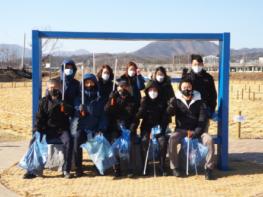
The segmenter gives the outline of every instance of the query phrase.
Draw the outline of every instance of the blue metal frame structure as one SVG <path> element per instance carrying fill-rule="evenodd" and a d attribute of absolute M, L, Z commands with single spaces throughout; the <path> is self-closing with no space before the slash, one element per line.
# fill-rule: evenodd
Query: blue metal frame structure
<path fill-rule="evenodd" d="M 32 84 L 32 124 L 34 125 L 36 113 L 38 109 L 38 105 L 42 90 L 41 81 L 41 52 L 41 39 L 44 38 L 73 39 L 105 40 L 132 40 L 136 41 L 143 40 L 152 40 L 156 41 L 171 40 L 208 40 L 219 41 L 220 54 L 219 69 L 218 108 L 218 135 L 214 142 L 218 144 L 218 167 L 223 170 L 228 170 L 228 126 L 229 104 L 229 78 L 230 44 L 230 33 L 226 32 L 227 33 L 129 33 L 95 32 L 71 32 L 49 31 L 44 31 L 32 30 L 32 71 L 33 75 Z"/>

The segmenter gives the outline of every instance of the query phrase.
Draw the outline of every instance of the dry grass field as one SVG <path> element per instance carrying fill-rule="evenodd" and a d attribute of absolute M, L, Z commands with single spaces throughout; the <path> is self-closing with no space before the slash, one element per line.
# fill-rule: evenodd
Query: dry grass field
<path fill-rule="evenodd" d="M 241 138 L 263 138 L 263 110 L 261 107 L 263 99 L 263 81 L 245 80 L 231 80 L 229 90 L 230 94 L 229 109 L 229 134 L 230 138 L 237 138 L 237 123 L 233 121 L 233 117 L 239 114 L 239 110 L 245 118 L 245 122 L 241 126 Z M 17 135 L 23 137 L 28 137 L 31 135 L 32 107 L 32 87 L 30 82 L 18 82 L 14 84 L 10 83 L 0 83 L 0 96 L 1 100 L 0 105 L 0 130 L 7 130 L 13 135 Z M 211 120 L 211 125 L 210 130 L 211 134 L 216 134 L 217 130 L 217 124 Z M 178 85 L 174 83 L 174 90 L 176 91 Z M 44 81 L 42 90 L 44 91 L 45 88 Z M 174 124 L 169 126 L 174 127 Z"/>

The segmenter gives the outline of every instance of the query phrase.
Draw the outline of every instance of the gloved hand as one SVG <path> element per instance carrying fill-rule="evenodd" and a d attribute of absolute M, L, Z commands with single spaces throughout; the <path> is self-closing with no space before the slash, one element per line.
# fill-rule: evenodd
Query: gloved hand
<path fill-rule="evenodd" d="M 79 108 L 80 113 L 80 117 L 85 117 L 89 114 L 88 113 L 87 109 L 85 105 L 81 104 Z"/>
<path fill-rule="evenodd" d="M 73 107 L 65 102 L 66 101 L 62 101 L 60 105 L 61 112 L 66 113 L 64 114 L 69 114 L 73 113 Z"/>
<path fill-rule="evenodd" d="M 189 138 L 193 138 L 194 136 L 194 132 L 190 130 L 188 130 L 187 133 L 187 137 Z"/>

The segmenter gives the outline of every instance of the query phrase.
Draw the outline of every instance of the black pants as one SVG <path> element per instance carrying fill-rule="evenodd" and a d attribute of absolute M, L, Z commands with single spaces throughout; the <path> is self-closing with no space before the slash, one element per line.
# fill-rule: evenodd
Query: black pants
<path fill-rule="evenodd" d="M 86 133 L 84 131 L 78 130 L 73 137 L 74 138 L 73 153 L 75 161 L 76 171 L 80 173 L 84 172 L 83 171 L 82 166 L 83 156 L 83 152 L 81 147 L 79 146 L 82 144 L 86 142 L 87 138 Z"/>

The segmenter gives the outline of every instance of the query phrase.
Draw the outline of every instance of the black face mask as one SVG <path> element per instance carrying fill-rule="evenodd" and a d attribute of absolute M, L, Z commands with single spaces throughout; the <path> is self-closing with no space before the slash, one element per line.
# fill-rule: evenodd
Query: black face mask
<path fill-rule="evenodd" d="M 183 90 L 181 91 L 184 96 L 188 97 L 193 95 L 193 91 L 191 90 Z"/>
<path fill-rule="evenodd" d="M 57 97 L 61 95 L 59 94 L 61 94 L 59 89 L 51 89 L 53 90 L 48 91 L 49 95 L 53 97 Z"/>
<path fill-rule="evenodd" d="M 127 97 L 129 94 L 130 93 L 126 90 L 120 90 L 122 91 L 118 91 L 119 95 L 123 97 Z"/>

